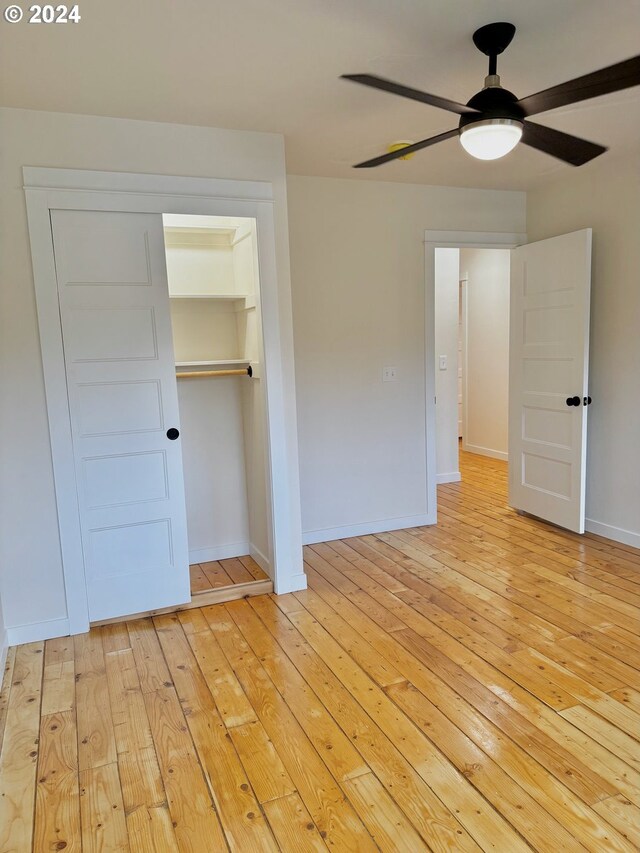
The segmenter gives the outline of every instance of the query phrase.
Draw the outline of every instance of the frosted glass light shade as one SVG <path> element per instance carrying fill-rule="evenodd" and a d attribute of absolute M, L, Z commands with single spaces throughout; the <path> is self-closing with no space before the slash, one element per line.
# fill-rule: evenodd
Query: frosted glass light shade
<path fill-rule="evenodd" d="M 475 158 L 483 160 L 493 160 L 503 157 L 517 145 L 521 138 L 523 130 L 523 123 L 510 119 L 493 119 L 472 124 L 462 129 L 460 136 L 460 141 L 464 149 Z"/>

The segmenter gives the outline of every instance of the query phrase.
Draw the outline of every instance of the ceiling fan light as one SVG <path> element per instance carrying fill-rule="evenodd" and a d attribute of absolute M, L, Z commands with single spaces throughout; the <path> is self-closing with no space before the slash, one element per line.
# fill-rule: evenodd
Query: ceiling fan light
<path fill-rule="evenodd" d="M 514 149 L 522 137 L 523 127 L 522 122 L 512 119 L 490 119 L 485 121 L 477 122 L 468 125 L 460 131 L 460 141 L 464 149 L 473 157 L 483 160 L 493 160 L 501 158 Z"/>

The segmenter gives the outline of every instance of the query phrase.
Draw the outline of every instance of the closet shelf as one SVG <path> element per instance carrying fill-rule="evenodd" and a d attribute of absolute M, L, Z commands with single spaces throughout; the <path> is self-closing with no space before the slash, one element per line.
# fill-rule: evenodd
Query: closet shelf
<path fill-rule="evenodd" d="M 249 296 L 246 294 L 236 294 L 170 294 L 170 299 L 186 299 L 207 300 L 230 301 L 235 301 L 246 300 Z"/>
<path fill-rule="evenodd" d="M 200 367 L 205 368 L 211 367 L 244 366 L 248 367 L 251 363 L 251 361 L 247 359 L 240 358 L 236 359 L 211 360 L 193 361 L 182 361 L 174 363 L 176 368 L 196 368 Z"/>

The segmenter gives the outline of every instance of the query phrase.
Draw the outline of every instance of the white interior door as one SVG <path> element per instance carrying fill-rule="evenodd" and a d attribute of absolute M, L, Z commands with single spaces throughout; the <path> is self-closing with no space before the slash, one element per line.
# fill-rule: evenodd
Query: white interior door
<path fill-rule="evenodd" d="M 509 401 L 509 502 L 511 506 L 579 533 L 584 533 L 587 418 L 591 256 L 591 228 L 522 246 L 511 251 L 511 275 L 510 374 Z"/>
<path fill-rule="evenodd" d="M 58 210 L 51 213 L 79 506 L 90 621 L 99 620 L 168 606 L 190 600 L 185 502 L 180 440 L 171 439 L 180 428 L 161 214 Z"/>

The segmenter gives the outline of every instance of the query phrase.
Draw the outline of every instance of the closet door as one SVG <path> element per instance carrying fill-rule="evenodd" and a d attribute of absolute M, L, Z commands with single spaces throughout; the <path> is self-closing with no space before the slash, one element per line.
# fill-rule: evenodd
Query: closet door
<path fill-rule="evenodd" d="M 190 600 L 186 518 L 177 396 L 162 222 L 161 215 L 94 211 L 51 211 L 81 529 L 90 620 L 94 621 L 160 608 Z"/>

